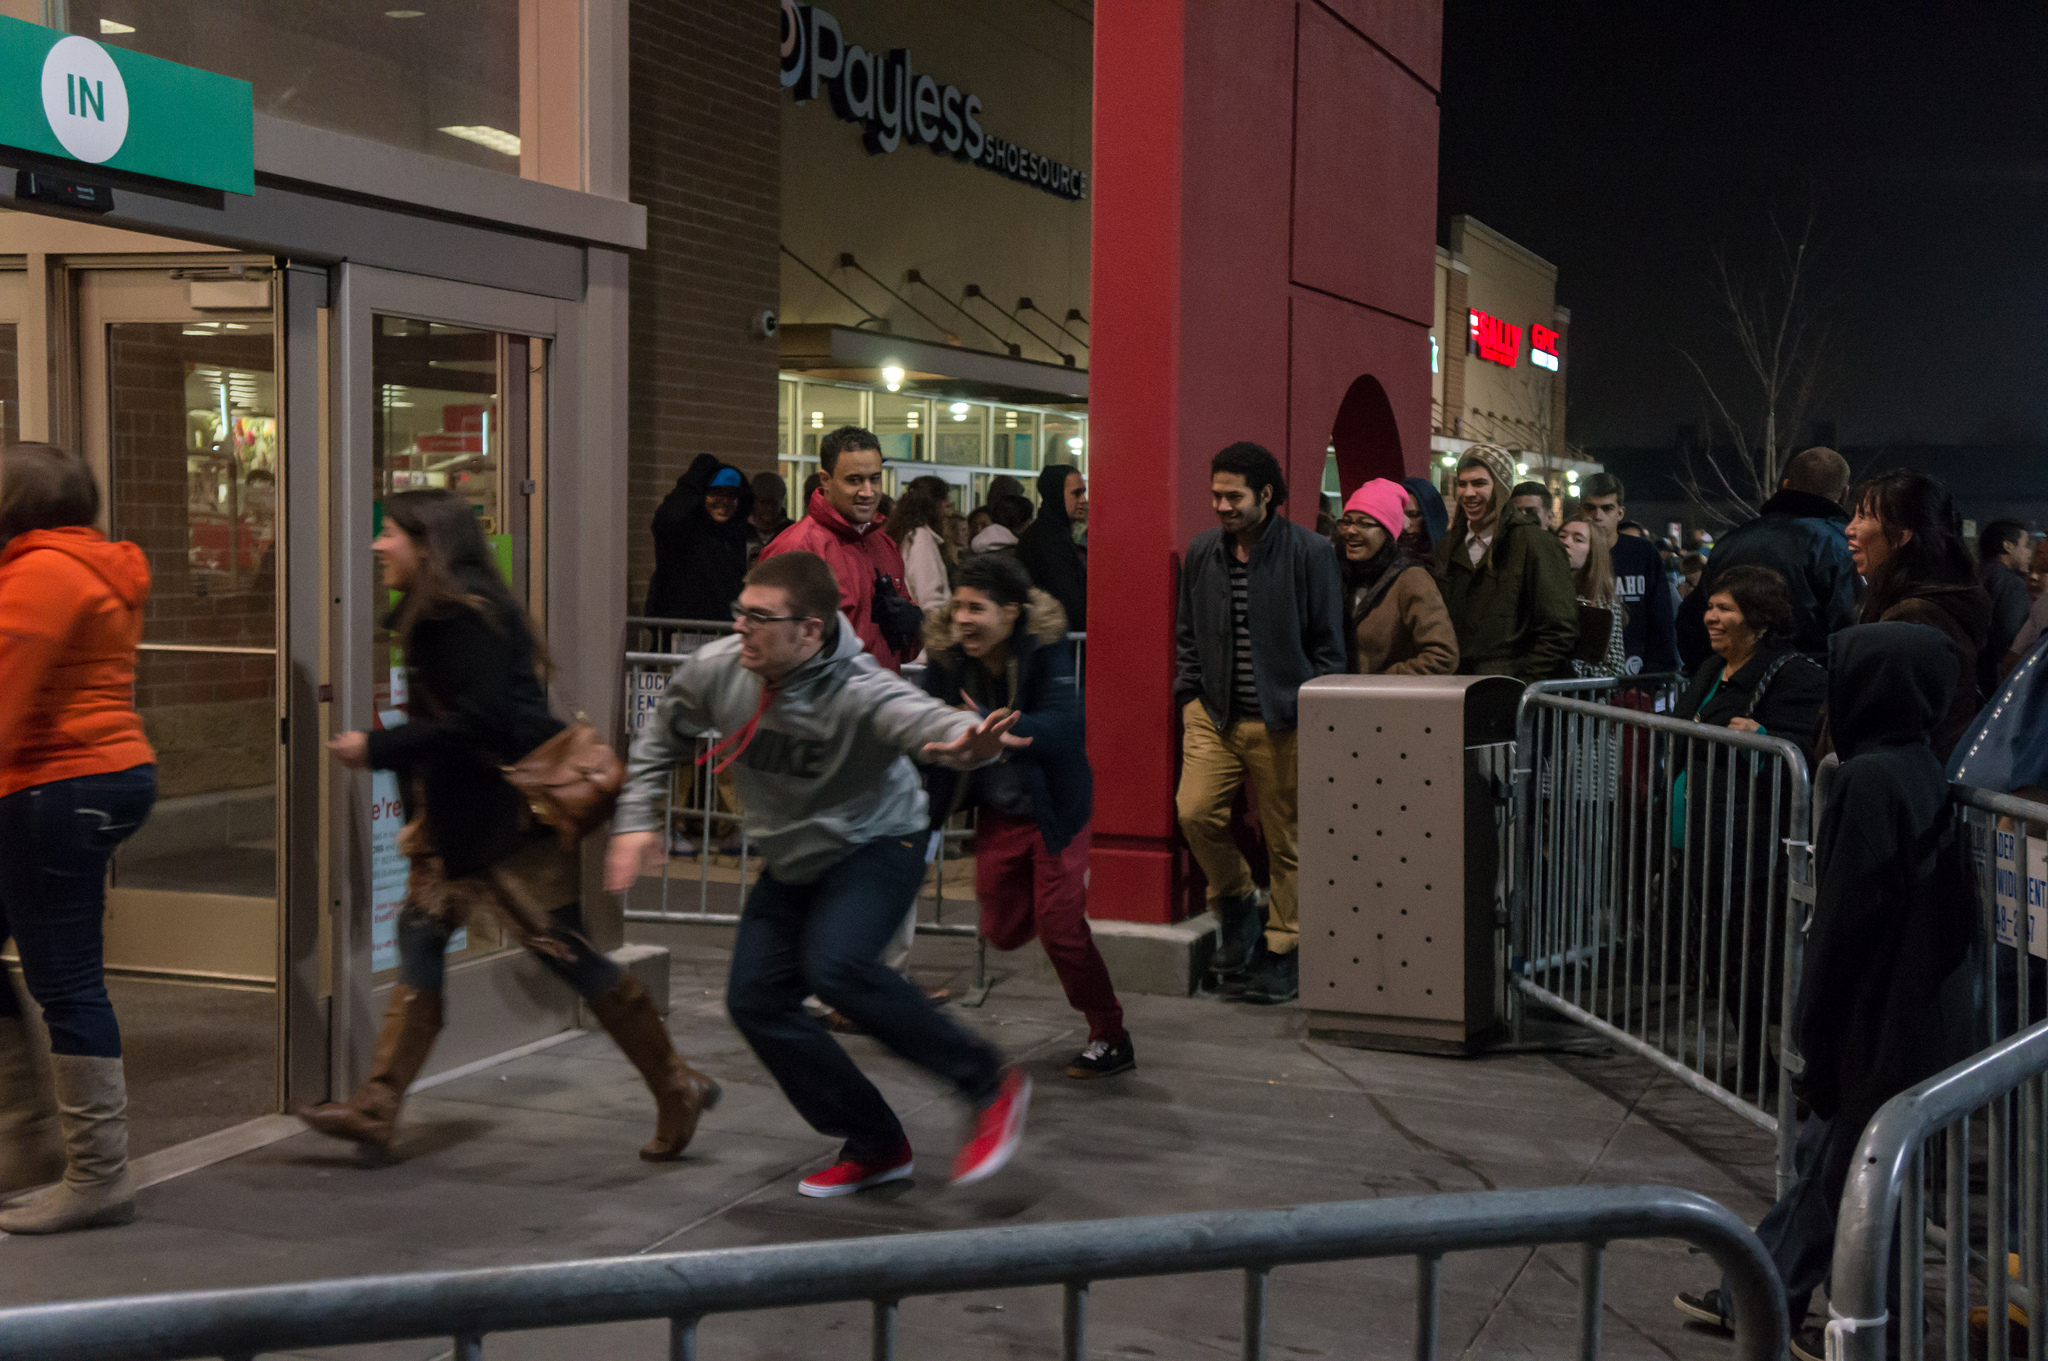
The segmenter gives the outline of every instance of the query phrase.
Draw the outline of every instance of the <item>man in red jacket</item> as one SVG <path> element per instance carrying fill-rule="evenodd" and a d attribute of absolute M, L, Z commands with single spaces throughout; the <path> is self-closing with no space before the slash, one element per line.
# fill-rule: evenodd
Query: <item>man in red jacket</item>
<path fill-rule="evenodd" d="M 760 554 L 761 559 L 792 551 L 814 552 L 830 566 L 839 587 L 841 607 L 870 654 L 885 668 L 896 672 L 918 646 L 902 656 L 893 650 L 875 619 L 874 602 L 877 573 L 887 578 L 898 596 L 909 598 L 904 565 L 897 544 L 885 533 L 877 512 L 882 494 L 883 460 L 878 438 L 865 428 L 845 425 L 826 434 L 820 443 L 820 487 L 810 498 L 805 516 L 778 535 Z"/>

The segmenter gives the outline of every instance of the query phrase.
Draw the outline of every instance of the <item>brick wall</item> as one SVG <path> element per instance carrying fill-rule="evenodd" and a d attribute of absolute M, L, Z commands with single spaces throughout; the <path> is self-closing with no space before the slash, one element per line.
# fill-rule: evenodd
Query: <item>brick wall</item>
<path fill-rule="evenodd" d="M 631 0 L 631 197 L 648 211 L 648 247 L 631 261 L 630 321 L 628 590 L 631 611 L 641 608 L 654 560 L 648 525 L 656 507 L 698 451 L 709 451 L 750 473 L 775 470 L 777 346 L 754 333 L 755 317 L 779 303 L 780 169 L 779 0 Z"/>
<path fill-rule="evenodd" d="M 1468 276 L 1463 270 L 1453 267 L 1447 277 L 1445 313 L 1442 324 L 1443 344 L 1443 391 L 1440 434 L 1452 437 L 1462 437 L 1463 420 L 1466 414 L 1465 375 L 1469 337 L 1468 299 Z"/>

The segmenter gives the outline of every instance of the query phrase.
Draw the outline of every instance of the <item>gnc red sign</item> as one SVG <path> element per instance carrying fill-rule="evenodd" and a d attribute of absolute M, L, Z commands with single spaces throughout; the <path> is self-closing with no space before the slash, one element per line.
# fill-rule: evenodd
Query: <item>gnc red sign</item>
<path fill-rule="evenodd" d="M 1481 358 L 1512 367 L 1516 365 L 1519 357 L 1522 334 L 1521 327 L 1474 309 L 1469 312 L 1470 332 L 1473 348 Z"/>
<path fill-rule="evenodd" d="M 1557 331 L 1539 324 L 1532 324 L 1530 328 L 1531 361 L 1540 367 L 1554 371 L 1559 368 L 1558 343 L 1560 337 Z"/>

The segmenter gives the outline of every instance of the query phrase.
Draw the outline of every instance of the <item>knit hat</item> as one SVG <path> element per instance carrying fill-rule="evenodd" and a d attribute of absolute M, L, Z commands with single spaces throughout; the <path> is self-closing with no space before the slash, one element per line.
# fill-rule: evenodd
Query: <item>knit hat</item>
<path fill-rule="evenodd" d="M 1506 449 L 1488 444 L 1479 444 L 1469 447 L 1460 458 L 1457 466 L 1459 471 L 1474 463 L 1484 466 L 1498 489 L 1497 494 L 1504 500 L 1518 478 L 1514 459 Z"/>
<path fill-rule="evenodd" d="M 1404 530 L 1408 491 L 1398 483 L 1384 478 L 1376 478 L 1366 482 L 1353 492 L 1344 505 L 1345 513 L 1362 512 L 1378 523 L 1389 535 L 1398 538 Z"/>
<path fill-rule="evenodd" d="M 744 480 L 738 470 L 730 467 L 721 469 L 713 478 L 709 485 L 713 488 L 737 488 L 743 485 Z"/>

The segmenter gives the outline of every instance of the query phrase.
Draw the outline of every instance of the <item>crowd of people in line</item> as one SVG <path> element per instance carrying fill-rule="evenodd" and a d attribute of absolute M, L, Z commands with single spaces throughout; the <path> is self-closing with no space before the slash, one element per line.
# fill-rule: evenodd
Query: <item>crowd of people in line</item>
<path fill-rule="evenodd" d="M 1842 758 L 1819 837 L 1817 904 L 1792 1031 L 1804 1056 L 1800 1178 L 1761 1226 L 1796 1311 L 1821 1282 L 1849 1149 L 1877 1104 L 1952 1058 L 1960 1027 L 1947 986 L 1968 943 L 1973 899 L 1951 874 L 1944 769 L 1985 702 L 2048 625 L 2040 560 L 2018 523 L 1987 524 L 1972 556 L 1948 491 L 1919 471 L 1890 471 L 1851 490 L 1847 462 L 1825 447 L 1800 452 L 1759 514 L 1714 543 L 1684 595 L 1657 546 L 1632 529 L 1620 480 L 1596 474 L 1563 516 L 1498 447 L 1473 446 L 1457 458 L 1450 507 L 1427 477 L 1365 481 L 1324 535 L 1287 518 L 1284 470 L 1267 448 L 1239 441 L 1209 461 L 1214 526 L 1192 539 L 1179 570 L 1173 689 L 1183 734 L 1177 815 L 1218 923 L 1212 968 L 1221 994 L 1268 1005 L 1299 993 L 1296 728 L 1300 687 L 1325 674 L 1507 675 L 1527 682 L 1685 673 L 1676 714 Z M 846 426 L 826 435 L 801 519 L 786 520 L 783 483 L 700 455 L 659 508 L 649 617 L 732 621 L 732 632 L 687 654 L 629 755 L 604 857 L 607 889 L 622 893 L 670 853 L 667 796 L 673 771 L 702 763 L 724 776 L 763 871 L 746 896 L 726 1000 L 732 1020 L 806 1122 L 843 1143 L 836 1163 L 798 1183 L 803 1195 L 836 1197 L 911 1175 L 914 1156 L 900 1119 L 831 1033 L 814 1002 L 949 1084 L 971 1117 L 952 1180 L 971 1184 L 1002 1168 L 1022 1140 L 1030 1080 L 914 985 L 904 969 L 918 895 L 948 819 L 973 808 L 980 931 L 999 950 L 1040 941 L 1089 1036 L 1066 1070 L 1082 1081 L 1131 1071 L 1136 1049 L 1086 917 L 1092 786 L 1072 635 L 1086 628 L 1088 490 L 1080 469 L 1046 467 L 1035 508 L 1012 478 L 995 478 L 987 505 L 959 515 L 949 482 L 918 476 L 890 503 L 879 439 Z M 150 579 L 141 551 L 97 532 L 100 493 L 83 461 L 47 445 L 0 452 L 0 935 L 13 941 L 51 1039 L 46 1073 L 13 987 L 0 987 L 0 1194 L 43 1186 L 0 1210 L 0 1231 L 55 1232 L 132 1218 L 119 1032 L 102 978 L 103 875 L 113 851 L 149 814 L 155 761 L 133 705 L 134 661 Z M 582 998 L 646 1081 L 658 1114 L 644 1159 L 679 1157 L 720 1088 L 681 1057 L 645 992 L 583 934 L 574 839 L 536 817 L 501 772 L 566 731 L 545 697 L 546 648 L 501 579 L 468 504 L 444 490 L 393 495 L 374 549 L 398 601 L 388 625 L 405 648 L 414 713 L 404 727 L 332 740 L 339 763 L 401 774 L 411 877 L 398 931 L 401 965 L 365 1084 L 348 1098 L 301 1112 L 313 1129 L 383 1150 L 442 1024 L 442 962 L 449 933 L 487 912 Z M 1232 827 L 1247 786 L 1266 862 L 1256 873 Z M 1680 1295 L 1690 1317 L 1726 1323 L 1719 1292 Z"/>

